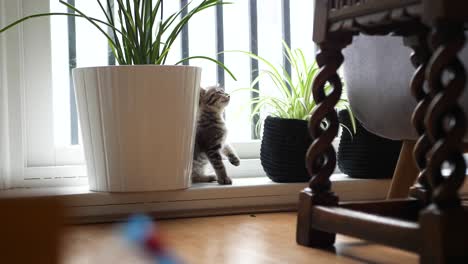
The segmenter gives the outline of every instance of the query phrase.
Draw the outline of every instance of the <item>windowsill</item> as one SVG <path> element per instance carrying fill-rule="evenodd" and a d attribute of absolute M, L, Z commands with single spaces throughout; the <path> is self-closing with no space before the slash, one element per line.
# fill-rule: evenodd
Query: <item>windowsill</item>
<path fill-rule="evenodd" d="M 258 159 L 242 160 L 242 165 L 237 167 L 226 165 L 229 175 L 237 176 L 233 179 L 233 185 L 219 185 L 215 183 L 194 184 L 190 189 L 181 190 L 150 192 L 118 193 L 94 192 L 89 190 L 86 177 L 71 177 L 86 173 L 84 168 L 63 167 L 59 169 L 55 168 L 31 168 L 27 171 L 32 178 L 27 180 L 30 188 L 22 188 L 0 191 L 0 198 L 42 196 L 51 196 L 60 198 L 68 210 L 69 221 L 75 223 L 91 223 L 121 220 L 133 213 L 146 213 L 158 218 L 191 217 L 199 216 L 282 211 L 296 211 L 299 192 L 306 187 L 308 183 L 275 183 L 267 178 Z M 339 196 L 340 201 L 379 200 L 385 199 L 391 180 L 363 179 L 352 179 L 343 174 L 335 174 L 331 177 L 333 184 L 333 191 Z M 77 183 L 76 179 L 81 185 L 77 186 L 61 187 L 39 187 L 45 185 Z M 468 195 L 468 180 L 460 191 L 463 196 Z M 50 175 L 49 170 L 54 170 L 56 177 L 48 178 L 43 175 Z"/>
<path fill-rule="evenodd" d="M 88 190 L 88 186 L 64 187 L 31 188 L 13 189 L 0 192 L 0 198 L 34 196 L 52 196 L 61 198 L 68 210 L 69 221 L 76 223 L 81 223 L 114 221 L 124 219 L 131 213 L 147 213 L 159 218 L 188 217 L 199 216 L 280 211 L 292 211 L 296 209 L 299 193 L 308 183 L 274 183 L 266 177 L 233 179 L 233 185 L 227 185 L 221 186 L 216 183 L 194 184 L 190 189 L 158 192 L 116 193 L 93 192 Z M 333 190 L 339 196 L 341 201 L 384 199 L 391 180 L 353 179 L 341 174 L 332 175 Z"/>

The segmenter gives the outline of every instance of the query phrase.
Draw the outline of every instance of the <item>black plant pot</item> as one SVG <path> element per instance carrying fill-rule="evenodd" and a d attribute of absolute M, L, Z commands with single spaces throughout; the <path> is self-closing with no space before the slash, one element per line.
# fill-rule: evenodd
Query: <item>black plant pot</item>
<path fill-rule="evenodd" d="M 266 173 L 271 180 L 277 182 L 305 182 L 310 179 L 305 166 L 305 157 L 308 147 L 312 143 L 308 132 L 307 125 L 307 121 L 292 119 L 285 119 L 273 117 L 267 117 L 264 123 L 264 130 L 261 145 L 260 155 L 261 163 Z"/>
<path fill-rule="evenodd" d="M 376 135 L 368 131 L 356 120 L 356 134 L 352 135 L 345 129 L 342 133 L 338 151 L 337 159 L 339 169 L 350 177 L 357 178 L 391 178 L 393 174 L 400 152 L 402 141 L 397 141 L 384 138 Z M 339 122 L 351 129 L 352 127 L 348 113 L 343 110 L 339 112 Z"/>

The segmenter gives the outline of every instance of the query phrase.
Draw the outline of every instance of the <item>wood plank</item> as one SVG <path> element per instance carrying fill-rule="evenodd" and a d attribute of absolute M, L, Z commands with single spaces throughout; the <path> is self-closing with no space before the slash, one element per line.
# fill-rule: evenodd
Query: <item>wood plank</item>
<path fill-rule="evenodd" d="M 314 228 L 328 232 L 334 232 L 376 242 L 414 252 L 419 250 L 420 240 L 419 227 L 417 223 L 396 219 L 369 214 L 338 207 L 313 206 L 312 211 L 312 224 Z"/>
<path fill-rule="evenodd" d="M 295 231 L 296 213 L 276 213 L 272 214 L 261 214 L 195 218 L 157 221 L 158 227 L 173 252 L 182 259 L 182 264 L 209 264 L 213 263 L 232 264 L 281 264 L 285 263 L 304 264 L 316 263 L 325 264 L 356 264 L 361 263 L 404 264 L 415 264 L 419 261 L 417 255 L 404 251 L 367 242 L 344 236 L 338 236 L 335 246 L 336 253 L 297 245 L 295 241 Z M 130 263 L 134 264 L 147 263 L 136 259 L 133 252 L 119 243 L 118 225 L 104 224 L 88 225 L 72 226 L 68 228 L 64 240 L 64 264 L 99 263 Z M 115 257 L 108 261 L 111 256 Z"/>
<path fill-rule="evenodd" d="M 408 199 L 397 199 L 377 201 L 355 202 L 342 202 L 339 206 L 347 209 L 360 211 L 362 212 L 384 216 L 399 218 L 410 221 L 416 221 L 418 218 L 419 212 L 422 208 L 421 202 L 415 199 L 410 198 Z"/>
<path fill-rule="evenodd" d="M 341 9 L 332 10 L 329 14 L 328 21 L 330 22 L 334 22 L 351 18 L 373 14 L 383 11 L 386 11 L 397 8 L 404 7 L 416 4 L 420 4 L 421 0 L 379 0 L 377 1 L 370 1 L 362 4 L 356 5 Z"/>

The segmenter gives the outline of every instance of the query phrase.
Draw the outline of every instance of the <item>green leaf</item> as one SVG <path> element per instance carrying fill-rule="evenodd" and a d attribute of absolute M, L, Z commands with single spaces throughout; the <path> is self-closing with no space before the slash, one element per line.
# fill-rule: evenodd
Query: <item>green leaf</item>
<path fill-rule="evenodd" d="M 63 0 L 58 1 L 77 14 L 67 13 L 43 13 L 31 15 L 18 20 L 8 25 L 4 28 L 0 29 L 0 33 L 5 31 L 12 27 L 29 19 L 39 17 L 57 15 L 61 15 L 81 17 L 87 20 L 103 34 L 107 39 L 110 47 L 118 63 L 122 65 L 129 64 L 164 64 L 173 44 L 179 35 L 181 31 L 188 23 L 193 16 L 207 9 L 219 5 L 230 4 L 232 3 L 219 0 L 204 0 L 192 9 L 187 11 L 187 15 L 180 17 L 183 8 L 188 8 L 191 2 L 173 14 L 163 21 L 155 21 L 159 13 L 162 20 L 162 0 L 105 0 L 105 6 L 101 0 L 96 0 L 100 10 L 104 16 L 106 21 L 102 21 L 88 16 L 83 13 L 79 9 Z M 218 62 L 217 64 L 220 65 L 235 79 L 234 75 L 230 72 L 226 66 Z M 204 56 L 193 56 L 193 58 L 208 58 Z M 107 32 L 103 26 L 110 28 L 111 32 Z M 114 3 L 116 3 L 116 9 L 114 15 Z M 214 58 L 209 60 L 215 62 Z"/>
<path fill-rule="evenodd" d="M 342 127 L 347 130 L 347 131 L 350 135 L 352 140 L 353 140 L 353 135 L 355 132 L 354 130 L 354 133 L 352 132 L 351 131 L 346 125 L 342 124 L 340 124 L 341 126 Z"/>
<path fill-rule="evenodd" d="M 208 60 L 215 63 L 224 69 L 231 77 L 232 78 L 237 81 L 236 77 L 234 75 L 224 64 L 219 61 L 209 57 L 205 56 L 191 56 L 186 58 L 185 58 L 177 62 L 176 65 L 183 63 L 185 61 L 187 61 L 193 59 L 203 59 Z"/>
<path fill-rule="evenodd" d="M 255 106 L 252 110 L 252 116 L 260 116 L 260 112 L 272 107 L 275 111 L 270 115 L 286 118 L 307 120 L 316 108 L 317 104 L 312 95 L 312 85 L 315 78 L 320 72 L 319 67 L 315 61 L 307 62 L 303 52 L 299 49 L 291 50 L 283 40 L 283 50 L 287 60 L 291 63 L 291 75 L 286 71 L 284 66 L 275 67 L 273 63 L 262 57 L 247 51 L 237 50 L 223 51 L 226 52 L 235 52 L 244 54 L 254 60 L 264 63 L 267 69 L 262 69 L 258 75 L 250 84 L 250 89 L 240 89 L 250 91 L 255 95 L 248 104 L 254 104 Z M 258 89 L 253 89 L 265 78 L 269 78 L 273 83 L 275 88 L 279 91 L 281 96 L 276 98 L 269 96 L 262 95 Z M 333 88 L 327 83 L 324 87 L 325 94 L 328 94 Z M 349 103 L 345 100 L 341 101 L 337 107 L 342 105 L 349 108 Z M 291 76 L 295 76 L 294 80 Z M 322 90 L 317 91 L 322 93 Z"/>
<path fill-rule="evenodd" d="M 352 126 L 352 129 L 353 133 L 356 133 L 357 126 L 356 125 L 356 121 L 352 111 L 349 105 L 350 104 L 346 104 L 345 106 L 350 118 Z"/>

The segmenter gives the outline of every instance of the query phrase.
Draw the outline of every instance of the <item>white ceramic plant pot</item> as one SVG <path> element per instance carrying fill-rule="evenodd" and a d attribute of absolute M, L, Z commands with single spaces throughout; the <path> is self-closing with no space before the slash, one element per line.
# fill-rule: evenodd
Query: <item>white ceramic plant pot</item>
<path fill-rule="evenodd" d="M 82 68 L 74 69 L 73 74 L 83 141 L 87 165 L 90 189 L 94 191 L 119 192 L 131 192 L 182 189 L 190 187 L 190 175 L 193 151 L 201 69 L 197 67 L 185 66 L 170 66 L 142 65 L 140 66 L 113 66 Z"/>

